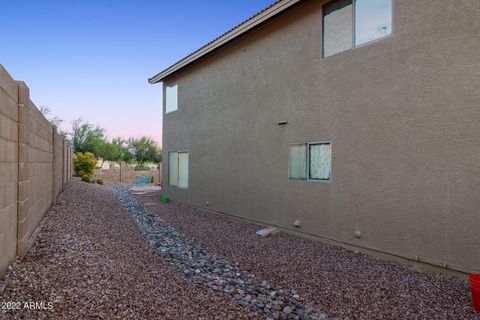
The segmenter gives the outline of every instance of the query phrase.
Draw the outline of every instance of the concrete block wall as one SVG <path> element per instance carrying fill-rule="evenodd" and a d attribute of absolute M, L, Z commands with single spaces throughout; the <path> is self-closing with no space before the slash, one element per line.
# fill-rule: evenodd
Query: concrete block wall
<path fill-rule="evenodd" d="M 94 172 L 93 179 L 102 179 L 106 183 L 135 183 L 136 181 L 135 176 L 153 176 L 154 182 L 156 184 L 160 184 L 162 180 L 162 176 L 161 165 L 159 170 L 138 171 L 128 168 L 126 164 L 122 163 L 120 168 L 105 169 L 95 169 Z"/>
<path fill-rule="evenodd" d="M 9 265 L 14 259 L 16 255 L 17 223 L 17 206 L 18 184 L 18 148 L 17 143 L 19 134 L 18 121 L 18 85 L 0 64 L 0 275 L 4 273 Z"/>
<path fill-rule="evenodd" d="M 61 148 L 62 151 L 60 157 L 62 162 L 67 163 L 68 163 L 68 157 L 69 159 L 68 152 L 66 149 L 68 143 L 62 140 L 62 144 Z M 61 182 L 63 186 L 67 181 L 68 175 L 68 166 L 64 166 L 60 168 L 60 172 Z"/>
<path fill-rule="evenodd" d="M 9 264 L 17 257 L 23 258 L 31 244 L 34 232 L 44 215 L 55 201 L 58 195 L 72 177 L 72 164 L 67 162 L 72 160 L 72 153 L 70 145 L 64 142 L 57 131 L 41 113 L 30 99 L 29 90 L 25 83 L 13 80 L 6 70 L 0 64 L 0 253 L 0 277 L 4 274 Z"/>
<path fill-rule="evenodd" d="M 62 138 L 57 132 L 56 128 L 54 128 L 53 135 L 53 151 L 54 149 L 52 166 L 53 174 L 52 199 L 53 204 L 55 204 L 57 196 L 62 192 L 63 187 L 65 183 L 67 166 L 62 165 L 65 160 L 65 146 L 66 144 Z"/>

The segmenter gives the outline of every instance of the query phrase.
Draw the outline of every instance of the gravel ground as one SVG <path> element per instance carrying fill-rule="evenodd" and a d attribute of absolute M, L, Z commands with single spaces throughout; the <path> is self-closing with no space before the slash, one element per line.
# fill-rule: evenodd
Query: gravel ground
<path fill-rule="evenodd" d="M 22 262 L 15 263 L 9 270 L 4 281 L 0 281 L 0 303 L 19 302 L 19 310 L 0 310 L 0 319 L 211 319 L 274 318 L 331 319 L 335 317 L 343 319 L 480 319 L 480 314 L 472 313 L 468 284 L 460 279 L 430 272 L 425 272 L 330 245 L 285 234 L 262 239 L 254 234 L 258 226 L 237 219 L 176 203 L 161 204 L 159 193 L 130 196 L 122 186 L 116 188 L 72 182 L 43 221 L 35 244 Z"/>
<path fill-rule="evenodd" d="M 198 284 L 202 284 L 235 300 L 239 305 L 246 306 L 256 318 L 308 320 L 306 319 L 331 319 L 327 313 L 314 310 L 302 301 L 296 290 L 278 286 L 265 280 L 258 279 L 252 274 L 241 269 L 238 262 L 234 264 L 219 257 L 208 253 L 202 246 L 181 234 L 156 215 L 149 212 L 143 204 L 132 196 L 127 185 L 118 185 L 114 187 L 116 196 L 129 215 L 135 220 L 152 246 L 156 247 L 158 252 L 175 266 L 178 272 Z"/>
<path fill-rule="evenodd" d="M 21 302 L 20 310 L 0 310 L 0 319 L 221 319 L 236 319 L 247 318 L 249 311 L 224 295 L 192 281 L 180 274 L 168 260 L 157 254 L 155 249 L 150 246 L 134 221 L 121 207 L 110 188 L 77 182 L 72 182 L 60 198 L 60 203 L 49 211 L 34 246 L 21 263 L 14 264 L 8 272 L 4 282 L 0 283 L 0 303 Z M 53 303 L 53 310 L 32 310 L 25 307 L 25 302 L 39 302 L 34 308 L 49 308 L 49 303 Z"/>
<path fill-rule="evenodd" d="M 266 238 L 261 238 L 255 235 L 258 226 L 230 217 L 213 213 L 197 208 L 173 202 L 166 204 L 161 203 L 159 193 L 150 193 L 143 195 L 134 195 L 154 214 L 212 254 L 219 256 L 258 278 L 282 287 L 295 289 L 304 301 L 319 310 L 327 311 L 329 315 L 345 319 L 480 319 L 480 314 L 473 312 L 468 285 L 466 281 L 446 275 L 425 271 L 372 257 L 368 255 L 347 250 L 343 248 L 285 234 Z"/>

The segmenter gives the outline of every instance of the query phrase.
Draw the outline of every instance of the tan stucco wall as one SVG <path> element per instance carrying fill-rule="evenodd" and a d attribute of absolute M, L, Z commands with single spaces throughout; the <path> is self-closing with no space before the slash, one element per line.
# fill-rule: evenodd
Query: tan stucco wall
<path fill-rule="evenodd" d="M 63 168 L 72 165 L 62 159 L 64 152 L 71 155 L 71 147 L 64 143 L 54 127 L 43 116 L 30 99 L 28 87 L 22 82 L 14 81 L 5 69 L 0 64 L 0 251 L 0 276 L 3 275 L 8 266 L 17 256 L 22 258 L 28 250 L 34 231 L 43 217 L 65 185 L 62 181 Z M 65 183 L 72 177 L 71 172 L 67 174 Z"/>
<path fill-rule="evenodd" d="M 394 33 L 379 41 L 322 59 L 322 1 L 307 1 L 203 60 L 166 79 L 165 85 L 178 84 L 179 110 L 164 116 L 163 146 L 165 153 L 163 186 L 172 199 L 189 203 L 214 210 L 284 227 L 354 245 L 467 272 L 480 272 L 480 108 L 480 2 L 476 0 L 456 1 L 443 0 L 435 1 L 396 0 L 394 4 Z M 332 144 L 332 179 L 329 183 L 288 180 L 288 144 L 294 142 L 319 141 L 330 140 Z M 189 190 L 168 187 L 168 151 L 189 150 Z M 292 225 L 297 218 L 302 222 L 299 230 Z M 289 121 L 284 127 L 276 124 L 281 120 Z M 363 235 L 359 240 L 353 234 L 358 230 Z"/>

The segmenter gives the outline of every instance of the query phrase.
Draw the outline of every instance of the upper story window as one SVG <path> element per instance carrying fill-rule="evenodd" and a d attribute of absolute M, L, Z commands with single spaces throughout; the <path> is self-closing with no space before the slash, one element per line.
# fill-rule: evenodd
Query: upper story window
<path fill-rule="evenodd" d="M 175 111 L 178 109 L 178 88 L 177 84 L 172 86 L 167 86 L 166 89 L 166 104 L 165 113 L 167 113 Z"/>
<path fill-rule="evenodd" d="M 323 9 L 323 53 L 325 57 L 350 49 L 354 47 L 386 36 L 392 33 L 392 0 L 336 0 L 325 5 Z"/>

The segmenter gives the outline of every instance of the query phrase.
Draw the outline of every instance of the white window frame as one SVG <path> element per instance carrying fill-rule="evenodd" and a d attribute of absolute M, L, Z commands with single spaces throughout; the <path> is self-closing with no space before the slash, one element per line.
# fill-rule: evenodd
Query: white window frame
<path fill-rule="evenodd" d="M 288 144 L 288 152 L 290 153 L 290 146 L 294 145 L 305 144 L 306 146 L 306 178 L 302 179 L 290 178 L 290 168 L 291 167 L 290 160 L 290 155 L 288 153 L 289 158 L 288 163 L 288 177 L 287 175 L 288 180 L 297 181 L 317 182 L 324 183 L 331 183 L 333 174 L 333 153 L 332 148 L 333 146 L 331 140 L 322 140 L 318 141 L 314 141 L 306 142 L 302 141 L 298 142 L 293 142 Z M 310 179 L 310 145 L 317 145 L 320 144 L 330 144 L 330 157 L 331 155 L 330 164 L 330 175 L 329 179 Z"/>
<path fill-rule="evenodd" d="M 178 110 L 178 84 L 176 84 L 169 86 L 165 86 L 165 114 L 168 114 L 174 112 Z M 171 99 L 169 104 L 169 96 L 168 92 L 172 90 L 174 90 L 175 94 L 175 106 L 171 106 L 172 103 Z"/>
<path fill-rule="evenodd" d="M 174 187 L 180 189 L 188 189 L 189 185 L 189 165 L 190 159 L 188 150 L 173 150 L 168 152 L 168 187 Z M 180 184 L 180 158 L 179 154 L 181 154 L 182 153 L 187 153 L 188 157 L 187 178 L 187 183 L 186 187 L 181 187 Z M 171 184 L 170 177 L 171 164 L 170 163 L 170 153 L 177 153 L 177 179 L 176 184 Z"/>
<path fill-rule="evenodd" d="M 291 147 L 294 146 L 301 145 L 305 145 L 306 149 L 306 156 L 308 156 L 308 143 L 304 142 L 296 142 L 292 143 L 289 143 L 288 148 L 288 179 L 290 180 L 303 181 L 307 180 L 308 176 L 308 167 L 306 167 L 305 178 L 292 178 L 291 175 L 291 155 L 290 157 Z M 306 162 L 305 165 L 309 164 L 308 163 L 308 161 L 306 158 Z"/>
<path fill-rule="evenodd" d="M 178 152 L 176 151 L 169 151 L 168 154 L 168 186 L 171 187 L 178 187 L 178 179 L 179 181 L 178 174 Z M 176 181 L 172 181 L 171 178 L 171 172 L 172 168 L 171 157 L 170 155 L 175 153 L 177 154 L 176 158 L 177 166 L 177 170 Z"/>
<path fill-rule="evenodd" d="M 178 152 L 178 185 L 177 187 L 181 189 L 188 189 L 189 183 L 189 152 L 186 150 L 181 150 L 179 151 Z M 187 154 L 187 169 L 186 182 L 186 186 L 180 186 L 181 177 L 180 172 L 180 154 Z"/>
<path fill-rule="evenodd" d="M 390 37 L 394 34 L 394 4 L 395 0 L 391 0 L 392 2 L 391 17 L 391 30 L 390 34 L 368 41 L 358 45 L 356 45 L 356 0 L 352 0 L 352 48 L 348 49 L 326 56 L 325 55 L 325 44 L 324 39 L 325 29 L 324 16 L 325 8 L 330 5 L 339 0 L 333 0 L 325 3 L 322 7 L 322 58 L 327 58 L 341 53 L 350 50 L 367 45 L 371 44 L 375 42 L 383 40 Z"/>

